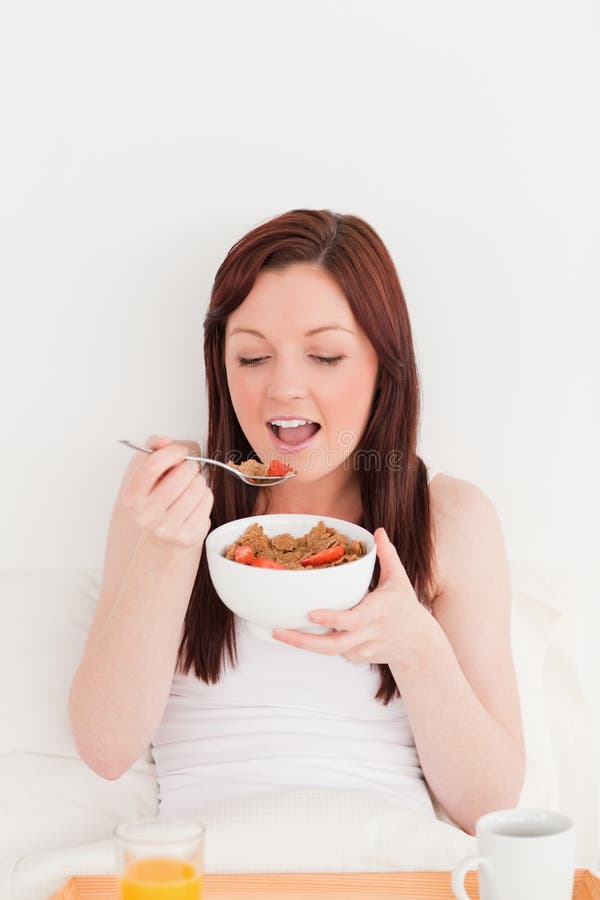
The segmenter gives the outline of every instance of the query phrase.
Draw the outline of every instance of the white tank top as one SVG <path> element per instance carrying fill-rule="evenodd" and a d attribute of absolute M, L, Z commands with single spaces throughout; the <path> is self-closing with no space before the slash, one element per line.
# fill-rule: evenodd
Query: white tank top
<path fill-rule="evenodd" d="M 371 669 L 369 663 L 352 663 L 341 656 L 323 655 L 276 642 L 270 643 L 253 636 L 242 619 L 236 616 L 238 663 L 234 668 L 227 663 L 218 684 L 207 685 L 193 674 L 175 673 L 163 719 L 152 741 L 159 788 L 159 815 L 172 816 L 201 815 L 203 808 L 230 800 L 289 789 L 356 789 L 376 793 L 404 807 L 435 816 L 420 764 L 403 700 L 396 696 L 386 707 L 374 698 L 380 679 L 379 671 Z"/>

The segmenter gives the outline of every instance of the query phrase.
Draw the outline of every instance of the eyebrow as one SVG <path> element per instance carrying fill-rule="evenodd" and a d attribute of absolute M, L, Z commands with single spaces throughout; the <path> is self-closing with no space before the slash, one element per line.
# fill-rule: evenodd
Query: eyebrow
<path fill-rule="evenodd" d="M 349 329 L 348 329 L 338 325 L 326 325 L 307 331 L 304 337 L 307 337 L 328 330 L 342 330 L 351 334 L 355 333 Z M 254 335 L 258 337 L 266 340 L 265 336 L 257 330 L 245 328 L 235 328 L 230 332 L 229 336 L 242 332 Z"/>

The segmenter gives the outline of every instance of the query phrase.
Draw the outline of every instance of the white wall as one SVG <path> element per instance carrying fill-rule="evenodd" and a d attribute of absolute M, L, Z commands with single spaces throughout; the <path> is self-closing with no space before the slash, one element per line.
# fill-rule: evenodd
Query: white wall
<path fill-rule="evenodd" d="M 597 552 L 598 458 L 596 333 L 591 321 L 599 298 L 598 65 L 599 11 L 593 0 L 557 3 L 399 2 L 308 0 L 295 4 L 263 0 L 212 3 L 115 0 L 44 3 L 40 0 L 5 8 L 0 40 L 1 83 L 8 87 L 2 146 L 2 345 L 3 423 L 1 568 L 102 564 L 107 525 L 115 493 L 130 452 L 115 439 L 143 440 L 150 432 L 196 438 L 205 426 L 202 319 L 216 269 L 230 246 L 254 225 L 293 207 L 325 207 L 362 216 L 380 233 L 395 259 L 411 314 L 424 390 L 421 451 L 426 461 L 482 486 L 499 508 L 510 556 L 592 579 L 592 555 Z"/>

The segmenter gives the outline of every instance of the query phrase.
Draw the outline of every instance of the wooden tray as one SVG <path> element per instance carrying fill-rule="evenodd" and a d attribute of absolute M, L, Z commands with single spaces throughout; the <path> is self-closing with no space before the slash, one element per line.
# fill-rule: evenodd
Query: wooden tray
<path fill-rule="evenodd" d="M 346 900 L 350 897 L 364 900 L 454 900 L 449 872 L 405 872 L 377 873 L 329 873 L 204 875 L 202 900 L 282 900 L 298 900 L 309 897 L 313 900 Z M 65 886 L 49 900 L 118 900 L 117 882 L 115 877 L 74 876 L 70 878 Z M 575 869 L 573 900 L 600 900 L 600 879 L 585 869 Z M 466 877 L 466 889 L 473 900 L 479 899 L 477 873 L 471 870 Z"/>

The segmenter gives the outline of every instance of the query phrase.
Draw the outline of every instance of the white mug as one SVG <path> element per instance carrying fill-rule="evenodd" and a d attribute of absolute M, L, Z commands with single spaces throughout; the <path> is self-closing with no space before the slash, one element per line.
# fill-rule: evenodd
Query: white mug
<path fill-rule="evenodd" d="M 464 878 L 468 869 L 479 867 L 479 900 L 531 900 L 536 897 L 545 900 L 571 900 L 574 880 L 574 824 L 572 819 L 558 812 L 536 809 L 516 809 L 491 812 L 481 817 L 476 823 L 476 836 L 479 855 L 466 858 L 457 864 L 452 873 L 452 889 L 458 900 L 470 900 L 464 889 Z"/>

